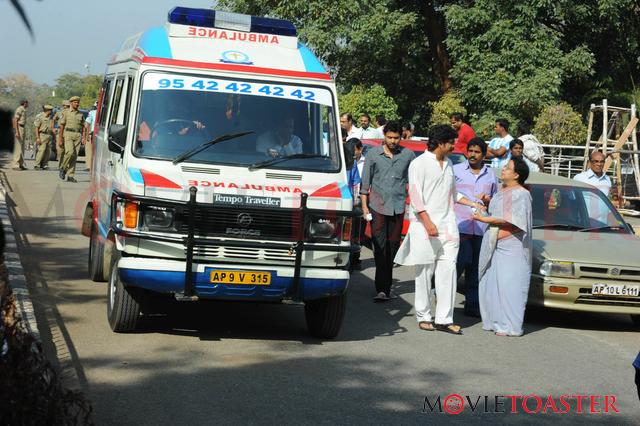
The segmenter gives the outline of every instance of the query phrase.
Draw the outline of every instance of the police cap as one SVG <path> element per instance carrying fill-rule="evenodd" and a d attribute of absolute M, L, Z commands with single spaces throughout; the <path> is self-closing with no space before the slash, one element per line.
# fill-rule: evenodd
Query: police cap
<path fill-rule="evenodd" d="M 73 96 L 68 100 L 71 102 L 76 101 L 80 101 L 80 97 L 78 96 Z"/>
<path fill-rule="evenodd" d="M 70 102 L 67 100 L 63 100 L 62 103 L 63 106 L 70 106 Z"/>
<path fill-rule="evenodd" d="M 43 107 L 44 110 L 53 110 L 53 106 L 49 104 L 45 104 Z"/>

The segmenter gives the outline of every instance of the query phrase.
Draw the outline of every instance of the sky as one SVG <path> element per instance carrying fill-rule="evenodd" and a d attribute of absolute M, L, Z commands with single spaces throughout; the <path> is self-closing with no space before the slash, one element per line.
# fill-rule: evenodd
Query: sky
<path fill-rule="evenodd" d="M 54 85 L 56 78 L 63 74 L 74 72 L 82 74 L 103 74 L 108 60 L 119 49 L 122 42 L 128 37 L 151 27 L 163 25 L 166 21 L 167 14 L 175 5 L 198 8 L 209 8 L 217 2 L 209 0 L 20 0 L 34 31 L 33 39 L 9 0 L 0 0 L 0 78 L 15 74 L 26 74 L 34 83 Z"/>

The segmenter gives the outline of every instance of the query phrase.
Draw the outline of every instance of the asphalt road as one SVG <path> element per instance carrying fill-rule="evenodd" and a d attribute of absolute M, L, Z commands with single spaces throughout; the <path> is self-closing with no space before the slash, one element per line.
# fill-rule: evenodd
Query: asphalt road
<path fill-rule="evenodd" d="M 136 334 L 114 334 L 106 321 L 106 283 L 94 283 L 87 278 L 88 239 L 79 234 L 79 220 L 89 184 L 87 172 L 77 173 L 78 184 L 59 181 L 56 171 L 11 171 L 4 167 L 4 178 L 19 249 L 36 310 L 40 330 L 47 356 L 58 364 L 67 384 L 81 389 L 92 402 L 96 424 L 167 425 L 171 424 L 292 423 L 358 424 L 479 423 L 581 423 L 638 424 L 640 406 L 633 381 L 632 361 L 640 349 L 639 335 L 627 316 L 599 315 L 546 311 L 527 311 L 524 338 L 500 338 L 482 330 L 477 319 L 463 316 L 460 294 L 454 318 L 466 328 L 464 337 L 418 330 L 413 314 L 413 270 L 407 267 L 395 268 L 395 292 L 401 297 L 386 304 L 373 304 L 373 261 L 369 251 L 364 252 L 364 269 L 352 275 L 346 319 L 341 332 L 335 341 L 318 341 L 307 336 L 302 305 L 265 305 L 238 303 L 183 304 L 173 308 L 169 316 L 149 318 Z M 492 412 L 495 395 L 562 395 L 616 395 L 617 414 L 526 414 L 520 405 L 517 415 Z M 482 399 L 475 413 L 468 408 L 460 415 L 424 412 L 425 396 L 430 402 L 453 393 Z M 487 414 L 483 407 L 484 395 L 490 401 Z"/>

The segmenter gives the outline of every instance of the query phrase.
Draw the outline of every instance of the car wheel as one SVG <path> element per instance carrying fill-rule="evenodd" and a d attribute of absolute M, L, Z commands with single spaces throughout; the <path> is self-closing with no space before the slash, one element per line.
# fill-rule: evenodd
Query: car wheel
<path fill-rule="evenodd" d="M 125 286 L 120 277 L 118 266 L 117 267 L 120 256 L 117 251 L 113 257 L 107 293 L 107 313 L 109 325 L 114 332 L 130 332 L 136 329 L 141 312 L 140 303 L 142 292 L 137 288 Z"/>
<path fill-rule="evenodd" d="M 305 314 L 307 326 L 310 334 L 315 337 L 330 339 L 334 338 L 338 333 L 341 327 L 345 313 L 346 303 L 346 292 L 339 296 L 309 301 L 305 303 Z"/>
<path fill-rule="evenodd" d="M 94 222 L 91 226 L 88 262 L 88 267 L 90 279 L 96 282 L 102 282 L 107 281 L 105 276 L 104 257 L 104 244 L 101 240 L 101 238 L 97 231 L 97 227 Z"/>
<path fill-rule="evenodd" d="M 630 315 L 631 319 L 635 326 L 640 327 L 640 315 L 637 314 L 633 315 L 634 314 Z"/>

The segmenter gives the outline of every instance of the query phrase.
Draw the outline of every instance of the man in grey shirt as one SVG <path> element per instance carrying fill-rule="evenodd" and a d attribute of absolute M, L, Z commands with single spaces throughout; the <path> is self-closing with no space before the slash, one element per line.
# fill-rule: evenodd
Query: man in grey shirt
<path fill-rule="evenodd" d="M 392 281 L 393 260 L 399 247 L 406 203 L 409 165 L 416 155 L 412 151 L 399 145 L 402 130 L 398 122 L 390 121 L 383 127 L 384 139 L 382 145 L 371 149 L 367 154 L 364 165 L 360 192 L 362 208 L 365 219 L 371 221 L 371 230 L 376 268 L 375 279 L 376 292 L 375 301 L 380 302 L 389 300 Z"/>

